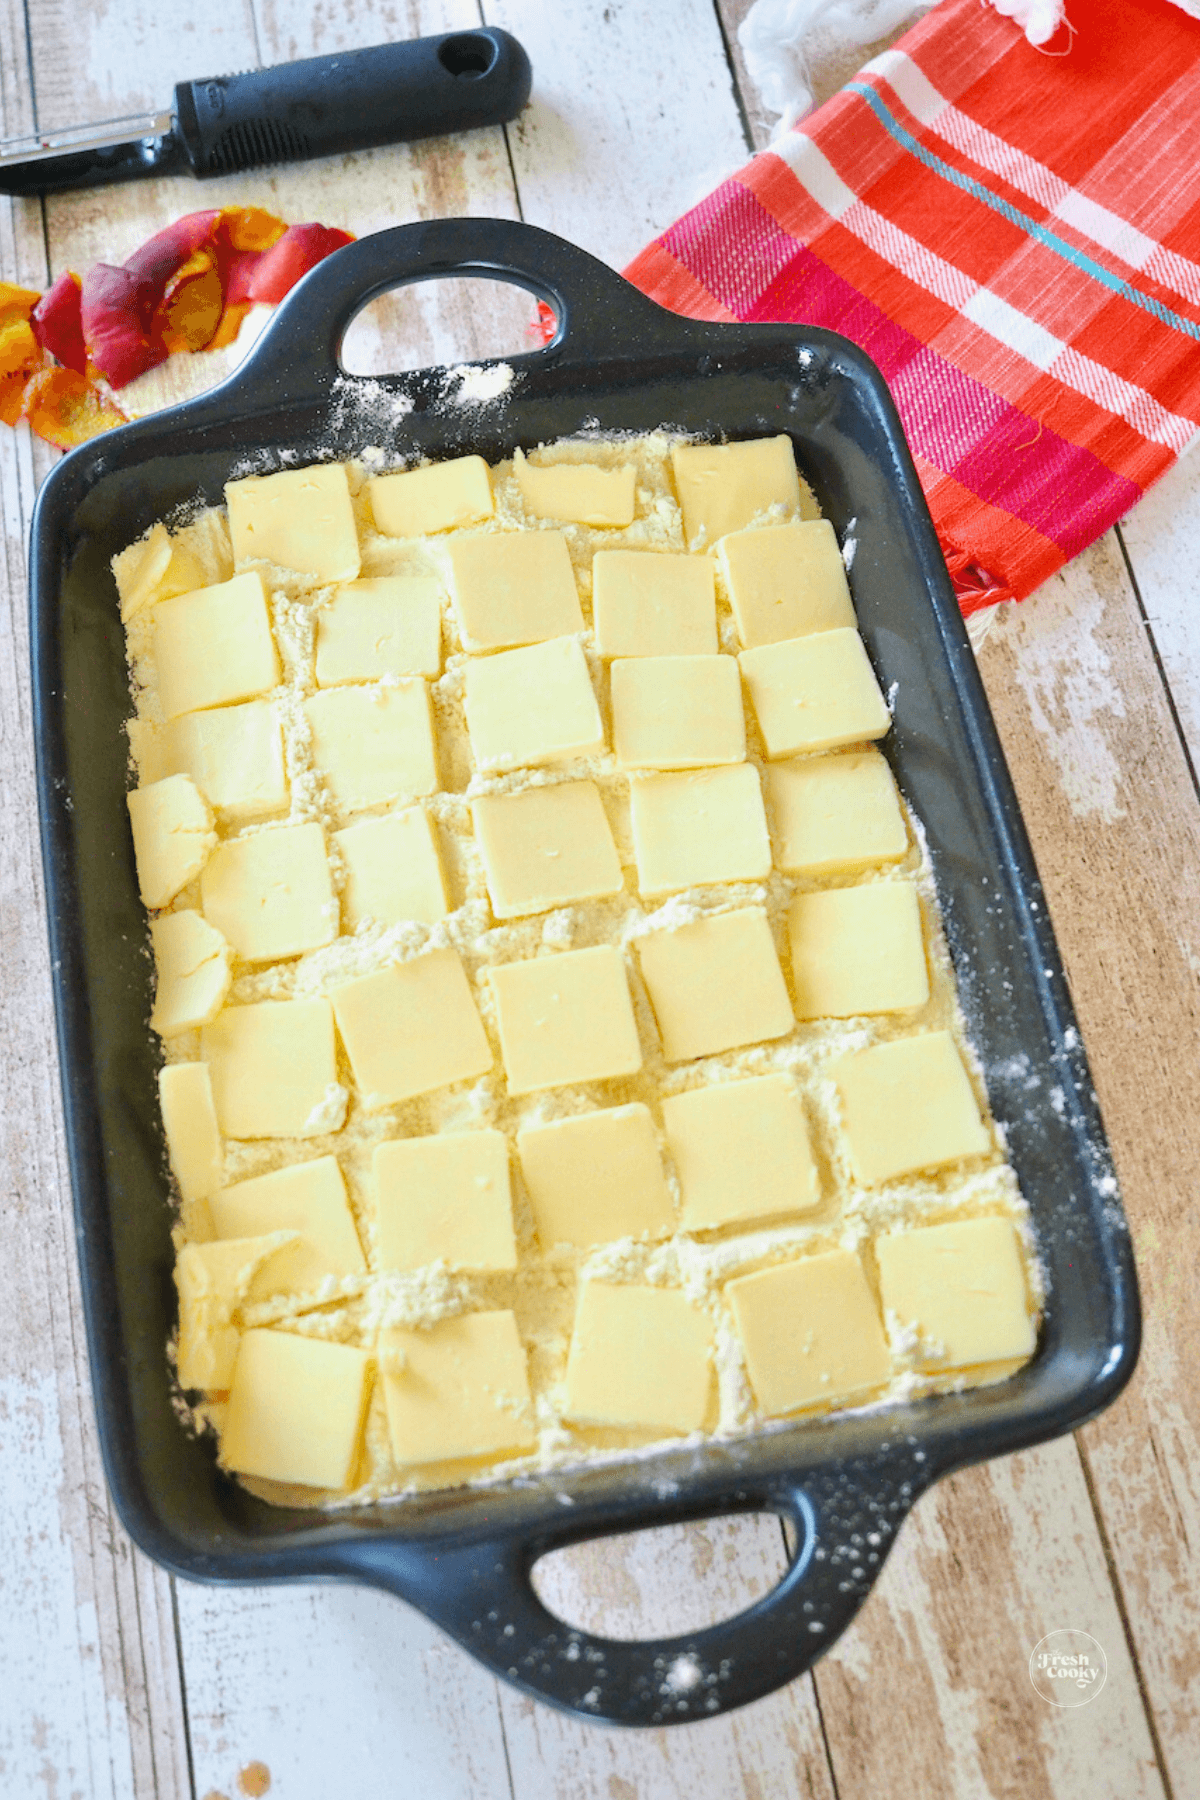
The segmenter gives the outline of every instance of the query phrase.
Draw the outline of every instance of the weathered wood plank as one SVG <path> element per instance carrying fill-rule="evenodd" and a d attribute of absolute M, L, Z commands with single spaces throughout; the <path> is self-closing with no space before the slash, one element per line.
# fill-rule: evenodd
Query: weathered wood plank
<path fill-rule="evenodd" d="M 1200 1259 L 1200 1226 L 1193 1201 L 1200 1158 L 1200 810 L 1156 665 L 1114 541 L 1109 537 L 1008 618 L 983 651 L 981 664 L 1041 866 L 1133 1231 L 1145 1309 L 1145 1342 L 1138 1375 L 1122 1401 L 1082 1433 L 1084 1452 L 1166 1768 L 1178 1796 L 1200 1787 L 1200 1608 L 1197 1549 L 1200 1542 L 1200 1344 L 1194 1327 L 1194 1271 Z"/>
<path fill-rule="evenodd" d="M 1195 770 L 1200 768 L 1200 627 L 1194 597 L 1197 567 L 1200 562 L 1200 460 L 1194 451 L 1184 458 L 1150 491 L 1120 527 L 1132 569 Z"/>

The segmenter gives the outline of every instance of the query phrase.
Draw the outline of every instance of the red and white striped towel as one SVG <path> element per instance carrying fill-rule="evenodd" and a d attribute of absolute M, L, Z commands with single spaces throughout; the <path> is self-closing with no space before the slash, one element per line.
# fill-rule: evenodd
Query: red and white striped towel
<path fill-rule="evenodd" d="M 749 163 L 642 252 L 625 274 L 655 300 L 681 313 L 714 320 L 811 322 L 847 334 L 874 358 L 891 385 L 965 613 L 1000 598 L 1022 598 L 1128 511 L 1200 431 L 1200 24 L 1163 0 L 1072 0 L 1073 37 L 1062 31 L 1046 52 L 1033 49 L 1015 24 L 974 0 L 946 0 L 801 126 Z"/>

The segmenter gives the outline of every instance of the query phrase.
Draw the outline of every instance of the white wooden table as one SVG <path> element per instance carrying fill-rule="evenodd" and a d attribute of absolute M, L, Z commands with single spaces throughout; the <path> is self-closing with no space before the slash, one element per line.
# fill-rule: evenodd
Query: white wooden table
<path fill-rule="evenodd" d="M 726 1800 L 809 1795 L 824 1800 L 1129 1800 L 1200 1795 L 1200 1397 L 1197 976 L 1200 971 L 1200 634 L 1191 593 L 1200 552 L 1200 466 L 1180 466 L 1123 526 L 998 624 L 979 656 L 1045 881 L 1135 1234 L 1147 1320 L 1142 1365 L 1123 1400 L 1076 1437 L 954 1477 L 921 1501 L 860 1619 L 807 1679 L 739 1714 L 669 1731 L 623 1734 L 559 1717 L 498 1684 L 399 1602 L 338 1586 L 224 1592 L 171 1581 L 131 1548 L 114 1517 L 100 1471 L 83 1345 L 53 1041 L 32 774 L 24 561 L 30 506 L 53 452 L 0 428 L 3 507 L 0 819 L 3 1197 L 0 1225 L 0 1793 L 4 1800 L 215 1800 L 269 1791 L 283 1800 L 505 1800 Z M 762 120 L 729 49 L 745 0 L 483 0 L 482 16 L 521 37 L 535 65 L 534 101 L 515 127 L 202 185 L 183 179 L 0 205 L 0 277 L 41 289 L 63 268 L 119 259 L 182 212 L 232 199 L 362 232 L 439 213 L 520 216 L 565 235 L 617 267 L 763 141 Z M 0 0 L 0 134 L 9 135 L 166 105 L 175 80 L 480 22 L 475 0 L 241 0 L 190 10 L 117 0 L 93 11 L 51 0 Z M 739 1520 L 672 1529 L 561 1554 L 543 1589 L 567 1618 L 619 1636 L 682 1630 L 736 1611 L 780 1575 L 785 1551 L 774 1520 Z M 358 333 L 358 354 L 395 366 L 519 349 L 528 303 L 490 305 L 424 287 L 385 303 Z M 1052 1709 L 1032 1691 L 1026 1662 L 1042 1635 L 1066 1626 L 1091 1632 L 1108 1656 L 1107 1686 L 1085 1709 Z M 861 58 L 841 56 L 822 70 L 825 89 Z"/>

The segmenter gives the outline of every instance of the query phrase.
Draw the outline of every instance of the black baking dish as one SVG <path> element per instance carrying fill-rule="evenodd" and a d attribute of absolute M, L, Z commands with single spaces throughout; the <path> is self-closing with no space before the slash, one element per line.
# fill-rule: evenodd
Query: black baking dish
<path fill-rule="evenodd" d="M 345 1578 L 384 1588 L 415 1604 L 492 1669 L 537 1696 L 594 1718 L 633 1724 L 675 1722 L 729 1709 L 769 1692 L 807 1668 L 854 1617 L 914 1499 L 940 1474 L 1066 1432 L 1111 1402 L 1136 1363 L 1140 1320 L 1130 1245 L 1089 1076 L 1027 838 L 921 491 L 885 383 L 867 357 L 841 337 L 808 327 L 704 325 L 668 314 L 576 248 L 518 223 L 464 219 L 408 226 L 361 240 L 319 265 L 293 293 L 241 369 L 211 395 L 103 436 L 68 456 L 45 481 L 33 523 L 31 598 L 39 800 L 66 1119 L 91 1366 L 106 1473 L 125 1527 L 146 1552 L 177 1574 L 220 1583 Z M 268 1507 L 217 1470 L 211 1444 L 185 1436 L 174 1413 L 164 1346 L 174 1323 L 170 1219 L 148 1018 L 150 976 L 125 809 L 128 685 L 109 557 L 178 506 L 219 503 L 228 473 L 354 454 L 375 441 L 404 456 L 479 453 L 489 460 L 572 433 L 644 431 L 663 425 L 709 439 L 790 432 L 801 468 L 840 535 L 857 541 L 851 577 L 861 628 L 896 721 L 883 747 L 926 832 L 969 1030 L 1038 1232 L 1050 1293 L 1035 1361 L 995 1387 L 767 1430 L 744 1440 L 333 1514 Z M 711 1514 L 770 1510 L 794 1522 L 799 1550 L 781 1584 L 742 1615 L 679 1639 L 634 1643 L 597 1640 L 554 1619 L 534 1595 L 529 1571 L 545 1551 L 592 1536 Z M 513 359 L 513 382 L 499 404 L 447 405 L 448 372 L 430 369 L 362 383 L 340 373 L 339 348 L 348 322 L 372 298 L 401 283 L 460 274 L 515 281 L 550 304 L 559 327 L 548 347 Z M 694 1657 L 690 1687 L 666 1676 L 678 1656 Z"/>

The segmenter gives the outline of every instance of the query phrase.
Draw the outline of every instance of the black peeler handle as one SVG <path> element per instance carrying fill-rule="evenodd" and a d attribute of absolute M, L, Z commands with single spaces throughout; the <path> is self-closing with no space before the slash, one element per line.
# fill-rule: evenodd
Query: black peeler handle
<path fill-rule="evenodd" d="M 507 32 L 491 27 L 340 52 L 226 77 L 195 80 L 176 86 L 174 102 L 178 137 L 195 176 L 223 175 L 267 163 L 295 161 L 505 122 L 515 117 L 529 98 L 532 77 L 529 59 L 521 45 Z"/>

